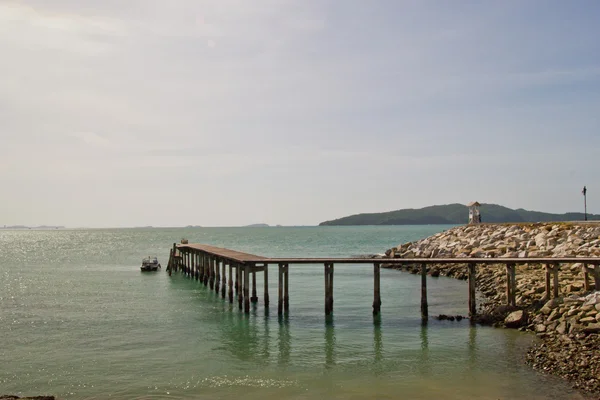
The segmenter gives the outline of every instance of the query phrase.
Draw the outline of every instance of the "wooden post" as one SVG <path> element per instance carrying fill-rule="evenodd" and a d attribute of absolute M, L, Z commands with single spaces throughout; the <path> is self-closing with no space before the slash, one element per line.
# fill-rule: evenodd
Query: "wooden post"
<path fill-rule="evenodd" d="M 546 298 L 548 301 L 551 297 L 551 274 L 552 268 L 549 264 L 545 264 L 545 288 Z"/>
<path fill-rule="evenodd" d="M 203 253 L 199 251 L 198 254 L 198 279 L 201 284 L 203 284 L 204 280 L 203 260 Z"/>
<path fill-rule="evenodd" d="M 243 308 L 243 291 L 241 285 L 242 287 L 242 271 L 241 266 L 240 264 L 236 264 L 236 272 L 238 288 L 237 295 L 238 293 L 238 301 L 239 309 L 242 310 Z"/>
<path fill-rule="evenodd" d="M 215 270 L 216 264 L 216 260 L 215 256 L 210 255 L 210 278 L 209 283 L 211 291 L 212 290 L 214 290 L 215 286 L 215 277 L 216 273 Z"/>
<path fill-rule="evenodd" d="M 250 299 L 252 303 L 256 303 L 258 301 L 256 285 L 256 271 L 254 270 L 254 266 L 251 267 L 253 268 L 252 275 L 252 296 Z"/>
<path fill-rule="evenodd" d="M 586 292 L 591 290 L 591 286 L 589 276 L 589 269 L 588 264 L 584 264 L 582 268 L 582 270 L 584 281 L 584 291 L 586 291 Z"/>
<path fill-rule="evenodd" d="M 330 262 L 329 269 L 329 277 L 328 281 L 329 285 L 329 300 L 328 298 L 330 314 L 331 313 L 333 313 L 334 293 L 334 264 Z"/>
<path fill-rule="evenodd" d="M 553 292 L 554 298 L 558 298 L 559 296 L 559 286 L 558 273 L 560 268 L 560 264 L 555 264 L 553 270 Z"/>
<path fill-rule="evenodd" d="M 176 243 L 173 243 L 173 262 L 171 265 L 171 270 L 177 270 L 177 262 L 175 257 L 177 256 L 177 247 Z"/>
<path fill-rule="evenodd" d="M 427 274 L 427 264 L 421 264 L 421 308 L 422 320 L 427 321 L 428 317 L 428 313 L 427 292 L 427 284 L 426 280 Z"/>
<path fill-rule="evenodd" d="M 189 250 L 186 250 L 186 259 L 185 268 L 183 272 L 184 272 L 184 276 L 187 277 L 189 273 L 190 261 L 190 254 Z"/>
<path fill-rule="evenodd" d="M 220 262 L 221 260 L 215 257 L 214 259 L 215 271 L 215 292 L 218 294 L 220 290 L 220 284 L 221 280 L 220 271 Z"/>
<path fill-rule="evenodd" d="M 374 299 L 372 307 L 373 307 L 373 315 L 379 315 L 381 307 L 380 281 L 380 264 L 376 263 L 374 265 Z"/>
<path fill-rule="evenodd" d="M 332 313 L 332 288 L 333 290 L 331 279 L 332 281 L 332 274 L 331 272 L 332 264 L 328 263 L 324 263 L 324 282 L 325 292 L 324 307 L 325 315 L 328 316 Z"/>
<path fill-rule="evenodd" d="M 264 272 L 263 270 L 264 276 L 264 305 L 266 309 L 269 305 L 269 301 L 268 282 L 268 264 L 265 263 L 264 266 Z"/>
<path fill-rule="evenodd" d="M 506 267 L 506 275 L 505 273 L 506 279 L 506 303 L 507 305 L 511 305 L 511 291 L 512 287 L 511 282 L 511 278 L 512 276 L 510 271 L 511 267 L 511 265 L 510 264 L 506 264 L 505 269 Z"/>
<path fill-rule="evenodd" d="M 238 272 L 237 265 L 239 264 L 236 264 L 234 268 L 236 269 L 235 277 L 234 290 L 237 295 L 240 290 L 240 276 Z"/>
<path fill-rule="evenodd" d="M 233 269 L 231 261 L 229 264 L 229 274 L 228 289 L 228 293 L 229 301 L 232 305 L 233 301 L 233 297 L 234 293 L 233 286 Z"/>
<path fill-rule="evenodd" d="M 244 265 L 244 310 L 246 314 L 250 314 L 250 298 L 249 294 L 250 276 L 250 266 L 248 265 Z"/>
<path fill-rule="evenodd" d="M 191 278 L 194 279 L 195 279 L 197 271 L 197 255 L 195 251 L 193 251 L 192 254 L 192 273 Z"/>
<path fill-rule="evenodd" d="M 287 312 L 289 311 L 289 264 L 285 264 L 284 273 L 284 311 Z"/>
<path fill-rule="evenodd" d="M 221 294 L 223 299 L 225 299 L 226 295 L 227 285 L 226 263 L 227 264 L 225 260 L 223 260 L 222 263 L 222 285 Z"/>
<path fill-rule="evenodd" d="M 511 274 L 511 304 L 512 306 L 516 306 L 516 288 L 517 290 L 516 281 L 516 265 L 512 263 L 510 272 Z"/>
<path fill-rule="evenodd" d="M 469 308 L 469 317 L 471 318 L 476 315 L 476 265 L 473 263 L 468 263 L 468 282 L 469 294 L 468 298 Z"/>
<path fill-rule="evenodd" d="M 278 267 L 278 315 L 282 315 L 283 311 L 283 264 L 279 264 Z"/>
<path fill-rule="evenodd" d="M 595 289 L 596 291 L 600 291 L 600 266 L 597 264 L 595 264 L 593 269 L 593 273 L 595 284 Z"/>
<path fill-rule="evenodd" d="M 204 254 L 203 258 L 204 270 L 204 285 L 205 287 L 208 286 L 209 279 L 210 275 L 209 261 L 209 257 L 208 254 Z"/>

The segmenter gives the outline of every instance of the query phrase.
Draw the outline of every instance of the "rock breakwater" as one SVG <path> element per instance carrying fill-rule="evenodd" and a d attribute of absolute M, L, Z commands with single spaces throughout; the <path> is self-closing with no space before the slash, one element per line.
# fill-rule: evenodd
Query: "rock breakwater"
<path fill-rule="evenodd" d="M 549 299 L 546 290 L 546 271 L 542 265 L 527 264 L 525 260 L 516 269 L 517 294 L 515 307 L 506 306 L 506 267 L 500 263 L 477 267 L 477 290 L 486 298 L 479 308 L 477 321 L 534 332 L 542 340 L 528 351 L 527 361 L 535 368 L 547 373 L 557 374 L 571 381 L 575 387 L 600 396 L 600 292 L 594 292 L 596 284 L 600 284 L 599 269 L 579 263 L 560 266 L 558 276 L 559 298 Z M 539 223 L 535 224 L 484 224 L 459 226 L 418 241 L 401 244 L 386 251 L 386 256 L 394 258 L 465 258 L 465 263 L 471 258 L 521 258 L 546 257 L 600 257 L 600 223 Z M 431 265 L 427 272 L 431 277 L 444 276 L 467 280 L 467 264 Z M 420 272 L 420 265 L 401 265 L 384 264 L 383 267 L 394 268 L 413 273 Z"/>

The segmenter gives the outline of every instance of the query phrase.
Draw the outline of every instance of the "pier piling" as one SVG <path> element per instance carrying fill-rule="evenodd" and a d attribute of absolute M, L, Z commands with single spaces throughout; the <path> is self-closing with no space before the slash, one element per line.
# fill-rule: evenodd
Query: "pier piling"
<path fill-rule="evenodd" d="M 247 314 L 251 313 L 250 312 L 250 298 L 249 293 L 250 267 L 246 265 L 246 266 L 243 267 L 244 277 L 244 312 Z"/>
<path fill-rule="evenodd" d="M 278 267 L 278 315 L 282 315 L 283 311 L 283 264 L 279 264 Z"/>
<path fill-rule="evenodd" d="M 227 263 L 224 259 L 222 262 L 222 284 L 221 295 L 224 300 L 226 298 L 227 282 L 227 275 L 226 273 Z"/>
<path fill-rule="evenodd" d="M 251 302 L 254 303 L 258 302 L 257 292 L 256 283 L 256 272 L 254 269 L 252 272 L 252 295 L 250 299 Z"/>
<path fill-rule="evenodd" d="M 380 281 L 380 264 L 375 262 L 374 267 L 374 299 L 372 307 L 373 307 L 373 315 L 376 316 L 380 314 L 381 306 Z"/>
<path fill-rule="evenodd" d="M 285 264 L 284 269 L 284 312 L 288 313 L 289 309 L 289 264 Z"/>
<path fill-rule="evenodd" d="M 427 290 L 427 265 L 423 263 L 421 266 L 421 313 L 423 322 L 428 320 L 428 313 Z"/>
<path fill-rule="evenodd" d="M 468 282 L 469 294 L 468 299 L 469 315 L 470 319 L 476 315 L 476 264 L 472 263 L 468 263 Z"/>
<path fill-rule="evenodd" d="M 239 308 L 248 314 L 250 310 L 250 304 L 258 302 L 256 278 L 257 273 L 264 272 L 264 307 L 269 308 L 268 277 L 269 264 L 278 265 L 278 290 L 277 311 L 279 315 L 289 312 L 289 264 L 310 264 L 321 263 L 324 267 L 324 309 L 326 317 L 333 314 L 334 263 L 355 264 L 366 264 L 370 262 L 362 258 L 268 258 L 202 244 L 174 244 L 170 252 L 166 270 L 171 275 L 173 271 L 180 271 L 188 278 L 198 280 L 225 299 L 228 293 L 229 302 L 233 304 L 236 294 Z M 428 266 L 439 264 L 467 265 L 468 285 L 469 317 L 476 315 L 476 278 L 477 267 L 484 267 L 491 264 L 504 264 L 506 268 L 506 301 L 508 305 L 515 306 L 517 289 L 516 280 L 516 266 L 523 264 L 542 264 L 545 269 L 545 294 L 547 299 L 559 297 L 560 292 L 558 274 L 562 264 L 583 264 L 582 269 L 585 291 L 600 290 L 600 257 L 546 257 L 502 258 L 495 259 L 485 258 L 472 258 L 468 260 L 457 258 L 389 258 L 372 259 L 374 270 L 373 303 L 373 315 L 381 315 L 381 263 L 393 265 L 420 265 L 421 281 L 421 315 L 424 323 L 428 318 L 427 279 Z M 593 286 L 591 282 L 592 276 L 594 280 Z"/>
<path fill-rule="evenodd" d="M 242 277 L 242 269 L 240 264 L 236 264 L 236 271 L 238 288 L 237 292 L 238 296 L 238 300 L 239 308 L 241 311 L 243 308 L 243 302 Z"/>
<path fill-rule="evenodd" d="M 268 281 L 268 264 L 265 264 L 264 267 L 264 304 L 265 308 L 269 308 L 269 300 Z"/>
<path fill-rule="evenodd" d="M 229 262 L 229 268 L 228 293 L 229 301 L 232 305 L 233 303 L 233 297 L 234 293 L 233 286 L 233 267 L 231 262 Z"/>
<path fill-rule="evenodd" d="M 559 275 L 560 266 L 561 265 L 557 264 L 553 266 L 553 294 L 554 298 L 558 298 L 559 296 L 559 278 L 558 273 Z"/>

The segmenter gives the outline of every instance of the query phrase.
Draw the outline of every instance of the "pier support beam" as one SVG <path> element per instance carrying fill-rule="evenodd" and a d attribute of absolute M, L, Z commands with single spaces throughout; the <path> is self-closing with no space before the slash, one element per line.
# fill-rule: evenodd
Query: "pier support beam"
<path fill-rule="evenodd" d="M 376 263 L 374 265 L 374 298 L 372 308 L 373 306 L 373 315 L 376 316 L 380 314 L 381 309 L 381 305 L 380 280 L 380 264 Z"/>
<path fill-rule="evenodd" d="M 234 293 L 233 286 L 233 267 L 230 261 L 228 268 L 229 268 L 228 292 L 229 301 L 232 305 L 233 303 L 233 297 Z"/>
<path fill-rule="evenodd" d="M 208 286 L 209 278 L 209 256 L 206 254 L 204 254 L 202 258 L 203 262 L 204 278 L 204 286 L 206 287 Z"/>
<path fill-rule="evenodd" d="M 209 285 L 211 290 L 214 290 L 215 284 L 215 267 L 216 261 L 214 256 L 210 256 L 209 263 L 209 271 L 210 276 L 209 279 Z"/>
<path fill-rule="evenodd" d="M 325 314 L 327 316 L 331 315 L 333 311 L 333 282 L 334 268 L 333 263 L 324 263 L 324 272 L 325 294 L 325 300 L 324 304 Z"/>
<path fill-rule="evenodd" d="M 586 292 L 591 290 L 591 286 L 589 276 L 590 269 L 588 266 L 588 264 L 584 264 L 582 267 L 582 272 L 584 280 L 584 289 Z"/>
<path fill-rule="evenodd" d="M 252 273 L 252 295 L 250 299 L 251 302 L 254 303 L 258 302 L 257 292 L 256 285 L 256 271 L 253 270 Z"/>
<path fill-rule="evenodd" d="M 215 273 L 215 279 L 214 288 L 216 293 L 218 294 L 220 290 L 221 277 L 220 276 L 220 261 L 219 259 L 215 257 L 214 259 Z"/>
<path fill-rule="evenodd" d="M 285 264 L 284 273 L 284 312 L 288 313 L 289 309 L 289 264 Z"/>
<path fill-rule="evenodd" d="M 428 312 L 427 291 L 427 279 L 426 281 L 427 273 L 427 264 L 421 264 L 421 313 L 422 319 L 425 323 L 428 319 Z"/>
<path fill-rule="evenodd" d="M 202 262 L 203 256 L 202 252 L 198 252 L 197 255 L 197 262 L 198 264 L 197 279 L 202 285 L 203 281 L 203 264 Z"/>
<path fill-rule="evenodd" d="M 244 312 L 247 314 L 251 313 L 250 312 L 250 298 L 249 294 L 250 268 L 247 264 L 243 267 L 244 275 Z"/>
<path fill-rule="evenodd" d="M 283 313 L 283 274 L 284 264 L 279 264 L 278 267 L 278 315 L 282 315 Z"/>
<path fill-rule="evenodd" d="M 545 269 L 545 292 L 546 300 L 549 300 L 551 297 L 551 278 L 552 268 L 549 263 L 544 265 Z"/>
<path fill-rule="evenodd" d="M 239 309 L 242 310 L 243 308 L 243 300 L 242 279 L 242 269 L 240 264 L 236 264 L 236 271 L 237 281 L 238 291 L 237 289 L 238 301 Z"/>
<path fill-rule="evenodd" d="M 476 264 L 470 263 L 468 266 L 468 282 L 469 294 L 468 298 L 469 308 L 469 318 L 473 318 L 476 314 Z"/>
<path fill-rule="evenodd" d="M 589 291 L 593 289 L 588 275 L 592 275 L 594 282 L 594 290 L 600 290 L 600 265 L 596 265 L 590 266 L 592 265 L 585 264 L 583 267 L 584 273 L 584 277 L 585 291 Z"/>
<path fill-rule="evenodd" d="M 268 264 L 264 264 L 264 304 L 265 308 L 269 308 L 269 299 L 268 280 Z"/>
<path fill-rule="evenodd" d="M 554 298 L 558 298 L 559 296 L 559 278 L 558 274 L 560 269 L 560 264 L 557 264 L 553 266 L 553 294 Z"/>
<path fill-rule="evenodd" d="M 516 268 L 515 264 L 506 264 L 506 291 L 507 305 L 512 306 L 516 306 Z"/>
<path fill-rule="evenodd" d="M 222 282 L 221 295 L 224 300 L 226 298 L 227 282 L 227 273 L 226 269 L 227 267 L 227 263 L 224 259 L 222 262 Z"/>

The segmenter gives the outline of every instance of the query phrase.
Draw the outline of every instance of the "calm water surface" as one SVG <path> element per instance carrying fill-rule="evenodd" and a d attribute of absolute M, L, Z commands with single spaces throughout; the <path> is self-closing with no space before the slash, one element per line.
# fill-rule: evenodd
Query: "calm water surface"
<path fill-rule="evenodd" d="M 522 361 L 522 353 L 533 338 L 513 331 L 469 326 L 468 322 L 431 321 L 427 327 L 420 326 L 419 276 L 382 269 L 382 319 L 375 325 L 371 314 L 372 294 L 372 265 L 335 265 L 334 314 L 332 323 L 326 325 L 323 308 L 323 266 L 290 266 L 290 315 L 280 319 L 276 314 L 276 267 L 270 272 L 271 310 L 264 310 L 261 298 L 248 317 L 203 286 L 176 274 L 169 278 L 166 272 L 139 273 L 141 257 L 154 253 L 165 266 L 170 246 L 181 238 L 267 256 L 346 256 L 377 253 L 402 242 L 415 240 L 449 228 L 445 226 L 406 226 L 394 227 L 209 228 L 30 231 L 0 231 L 0 392 L 22 395 L 53 394 L 62 399 L 196 398 L 201 399 L 235 398 L 256 399 L 578 399 L 582 398 L 558 380 L 533 373 Z M 429 285 L 430 315 L 467 313 L 467 284 L 447 278 L 430 278 Z"/>

